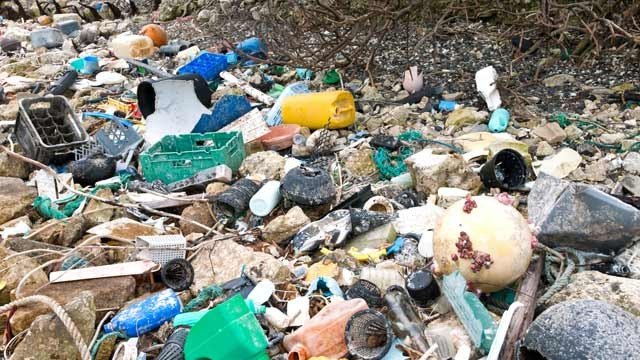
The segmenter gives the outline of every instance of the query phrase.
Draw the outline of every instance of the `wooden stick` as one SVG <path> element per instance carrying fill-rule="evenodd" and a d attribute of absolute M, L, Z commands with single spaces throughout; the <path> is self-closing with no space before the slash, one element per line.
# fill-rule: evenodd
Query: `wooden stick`
<path fill-rule="evenodd" d="M 270 106 L 274 104 L 274 99 L 270 96 L 264 93 L 259 90 L 254 88 L 247 82 L 236 77 L 232 74 L 226 71 L 220 72 L 220 77 L 231 84 L 240 87 L 245 93 L 267 105 Z"/>
<path fill-rule="evenodd" d="M 515 311 L 505 339 L 503 348 L 499 357 L 502 360 L 512 360 L 516 349 L 516 342 L 523 337 L 533 319 L 536 301 L 536 295 L 544 263 L 545 254 L 541 253 L 536 261 L 531 263 L 528 268 L 523 280 L 518 289 L 516 300 L 524 305 Z"/>

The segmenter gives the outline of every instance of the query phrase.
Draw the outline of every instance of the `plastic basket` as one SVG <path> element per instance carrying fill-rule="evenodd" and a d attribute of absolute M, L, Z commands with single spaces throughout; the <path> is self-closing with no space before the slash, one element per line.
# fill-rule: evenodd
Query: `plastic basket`
<path fill-rule="evenodd" d="M 155 236 L 138 236 L 136 239 L 136 247 L 139 248 L 138 257 L 148 259 L 159 264 L 164 265 L 171 260 L 177 258 L 184 259 L 186 255 L 186 239 L 181 235 L 157 235 Z"/>
<path fill-rule="evenodd" d="M 202 52 L 195 58 L 192 61 L 178 69 L 178 74 L 181 75 L 191 73 L 199 74 L 207 81 L 211 81 L 219 76 L 220 73 L 228 67 L 227 57 L 225 55 L 206 52 Z"/>
<path fill-rule="evenodd" d="M 62 163 L 74 159 L 74 149 L 89 143 L 89 137 L 76 116 L 67 100 L 62 96 L 53 96 L 51 97 L 25 98 L 19 101 L 19 111 L 15 128 L 15 135 L 26 156 L 42 163 Z"/>
<path fill-rule="evenodd" d="M 350 354 L 354 355 L 357 359 L 374 360 L 378 360 L 384 357 L 389 350 L 393 339 L 393 332 L 389 323 L 384 315 L 374 310 L 367 309 L 358 312 L 353 315 L 346 324 L 345 333 L 345 340 Z"/>
<path fill-rule="evenodd" d="M 147 181 L 151 182 L 159 179 L 166 184 L 171 183 L 189 178 L 201 171 L 222 164 L 229 166 L 233 172 L 237 171 L 245 156 L 244 144 L 242 134 L 238 132 L 224 133 L 216 133 L 172 135 L 168 135 L 145 151 L 140 156 L 140 161 L 143 173 Z"/>
<path fill-rule="evenodd" d="M 117 156 L 124 154 L 133 147 L 136 147 L 142 140 L 142 138 L 132 126 L 127 126 L 117 120 L 109 121 L 108 125 L 100 129 L 95 135 L 96 140 L 105 151 L 106 155 Z"/>

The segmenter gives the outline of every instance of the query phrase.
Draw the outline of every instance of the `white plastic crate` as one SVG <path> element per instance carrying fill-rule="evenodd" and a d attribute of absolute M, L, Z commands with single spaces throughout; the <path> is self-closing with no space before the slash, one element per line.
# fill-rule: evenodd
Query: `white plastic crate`
<path fill-rule="evenodd" d="M 154 236 L 138 236 L 136 239 L 136 247 L 138 251 L 137 257 L 139 258 L 151 260 L 161 265 L 165 264 L 169 261 L 176 258 L 180 258 L 184 259 L 186 255 L 186 240 L 184 236 L 180 235 L 158 235 Z"/>

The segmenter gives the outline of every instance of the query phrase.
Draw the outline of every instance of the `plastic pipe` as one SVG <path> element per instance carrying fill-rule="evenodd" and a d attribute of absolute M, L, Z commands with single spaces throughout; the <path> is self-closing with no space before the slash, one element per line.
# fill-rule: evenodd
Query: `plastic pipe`
<path fill-rule="evenodd" d="M 251 198 L 249 206 L 252 213 L 258 216 L 267 216 L 278 204 L 282 197 L 280 191 L 280 181 L 269 181 Z"/>

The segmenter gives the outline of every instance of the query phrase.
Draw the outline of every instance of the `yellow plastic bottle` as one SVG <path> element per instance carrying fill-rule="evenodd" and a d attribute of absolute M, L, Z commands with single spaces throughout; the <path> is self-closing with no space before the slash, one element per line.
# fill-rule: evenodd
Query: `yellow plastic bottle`
<path fill-rule="evenodd" d="M 355 119 L 355 104 L 353 96 L 350 92 L 341 90 L 325 92 L 298 94 L 287 97 L 282 103 L 282 113 L 283 123 L 288 124 L 296 124 L 307 127 L 311 129 L 320 129 L 326 127 L 330 129 L 338 129 L 347 127 L 354 123 Z"/>

